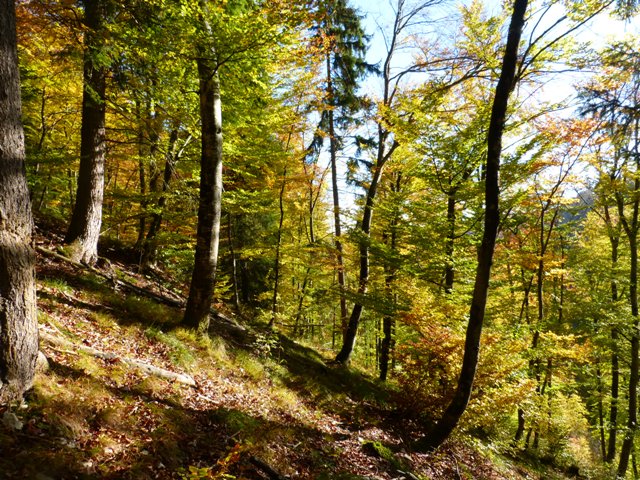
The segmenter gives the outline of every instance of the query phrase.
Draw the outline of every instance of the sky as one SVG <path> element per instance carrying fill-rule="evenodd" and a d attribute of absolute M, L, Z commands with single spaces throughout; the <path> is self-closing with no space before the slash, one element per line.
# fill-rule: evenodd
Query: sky
<path fill-rule="evenodd" d="M 393 6 L 398 0 L 351 0 L 350 3 L 361 13 L 365 30 L 371 37 L 367 60 L 371 63 L 381 63 L 386 54 L 383 31 L 389 31 L 394 15 Z M 599 14 L 597 17 L 578 31 L 577 39 L 595 48 L 601 47 L 612 40 L 621 38 L 627 34 L 640 35 L 640 19 L 629 21 L 616 20 L 605 14 Z M 558 101 L 574 97 L 576 92 L 574 85 L 585 78 L 585 73 L 578 74 L 561 74 L 549 79 L 544 87 L 537 92 L 541 101 Z M 454 18 L 462 1 L 445 0 L 441 6 L 431 11 L 430 16 L 436 20 L 433 28 L 447 29 L 456 29 Z M 343 206 L 348 210 L 352 210 L 354 206 L 354 194 L 361 193 L 343 183 L 340 187 Z M 379 98 L 381 90 L 381 80 L 371 76 L 363 86 L 364 93 Z M 539 31 L 543 31 L 563 13 L 559 9 L 557 13 L 550 11 L 538 27 Z M 411 63 L 413 53 L 409 51 L 402 51 L 396 57 L 396 66 L 403 67 Z M 488 13 L 499 13 L 500 1 L 490 0 L 486 2 Z M 408 5 L 422 0 L 407 0 Z M 563 32 L 564 24 L 554 32 Z M 506 24 L 502 30 L 508 29 Z"/>

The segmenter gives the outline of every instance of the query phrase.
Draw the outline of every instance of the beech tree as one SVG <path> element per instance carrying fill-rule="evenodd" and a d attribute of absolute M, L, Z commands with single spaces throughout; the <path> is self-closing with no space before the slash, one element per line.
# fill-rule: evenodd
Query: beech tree
<path fill-rule="evenodd" d="M 515 0 L 509 28 L 500 77 L 496 86 L 487 138 L 487 157 L 485 167 L 485 215 L 482 241 L 478 254 L 478 262 L 466 336 L 463 361 L 454 397 L 440 419 L 419 442 L 419 447 L 425 449 L 435 449 L 446 440 L 458 423 L 468 404 L 478 362 L 480 342 L 484 318 L 494 250 L 500 218 L 499 207 L 499 171 L 503 134 L 509 97 L 515 85 L 516 72 L 520 39 L 525 20 L 528 0 Z"/>
<path fill-rule="evenodd" d="M 35 277 L 35 254 L 32 244 L 33 223 L 25 172 L 24 134 L 21 119 L 20 83 L 17 58 L 15 4 L 13 0 L 1 0 L 0 5 L 0 116 L 0 324 L 0 404 L 4 404 L 21 398 L 24 391 L 30 388 L 33 380 L 38 350 L 38 336 L 36 312 Z"/>
<path fill-rule="evenodd" d="M 368 293 L 370 269 L 369 262 L 370 238 L 375 203 L 378 190 L 386 164 L 389 162 L 398 145 L 389 126 L 387 115 L 392 109 L 404 77 L 411 72 L 416 70 L 415 66 L 411 66 L 398 72 L 394 70 L 395 55 L 412 29 L 419 21 L 420 15 L 428 8 L 438 3 L 438 0 L 429 1 L 416 6 L 411 6 L 404 0 L 398 0 L 395 6 L 395 17 L 387 43 L 387 48 L 382 67 L 382 95 L 378 103 L 378 111 L 375 128 L 375 157 L 369 169 L 370 178 L 367 185 L 361 221 L 358 226 L 358 239 L 359 269 L 357 294 L 343 338 L 342 346 L 335 358 L 336 362 L 343 364 L 349 363 L 355 344 L 358 330 L 364 307 L 364 296 Z"/>
<path fill-rule="evenodd" d="M 80 158 L 80 164 L 75 205 L 65 240 L 68 245 L 68 254 L 74 260 L 92 264 L 96 262 L 98 255 L 97 250 L 102 220 L 102 210 L 104 186 L 105 158 L 106 147 L 105 142 L 105 99 L 107 68 L 103 50 L 104 36 L 104 24 L 106 16 L 106 0 L 84 1 L 84 24 L 86 28 L 84 36 L 84 54 L 82 116 Z"/>

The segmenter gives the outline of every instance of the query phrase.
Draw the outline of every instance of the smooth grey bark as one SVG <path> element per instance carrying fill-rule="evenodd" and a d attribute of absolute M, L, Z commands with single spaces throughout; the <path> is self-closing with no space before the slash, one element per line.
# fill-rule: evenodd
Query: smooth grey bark
<path fill-rule="evenodd" d="M 428 430 L 426 434 L 418 443 L 417 448 L 425 450 L 431 450 L 437 448 L 446 440 L 457 425 L 469 402 L 478 362 L 481 336 L 485 313 L 492 261 L 500 218 L 499 211 L 499 171 L 502 146 L 502 137 L 505 123 L 509 97 L 515 85 L 515 75 L 518 62 L 518 50 L 528 4 L 528 0 L 515 0 L 509 28 L 501 72 L 495 91 L 487 140 L 488 149 L 485 170 L 485 215 L 482 241 L 478 254 L 478 261 L 466 335 L 463 361 L 454 397 L 438 422 Z"/>
<path fill-rule="evenodd" d="M 38 352 L 38 332 L 36 314 L 35 268 L 35 255 L 32 238 L 33 225 L 30 201 L 26 179 L 25 164 L 24 132 L 21 120 L 21 108 L 20 85 L 17 54 L 15 5 L 13 0 L 0 0 L 0 405 L 20 399 L 25 391 L 32 386 Z"/>
<path fill-rule="evenodd" d="M 194 266 L 183 323 L 188 326 L 203 331 L 209 327 L 209 313 L 212 304 L 218 258 L 221 212 L 222 186 L 222 109 L 218 66 L 211 55 L 216 53 L 211 49 L 197 59 L 202 137 L 201 167 L 197 233 Z"/>
<path fill-rule="evenodd" d="M 107 67 L 97 58 L 102 45 L 103 25 L 105 14 L 105 0 L 100 0 L 84 1 L 85 7 L 84 23 L 86 27 L 84 40 L 85 48 L 84 57 L 82 115 L 80 161 L 76 198 L 71 221 L 65 239 L 69 256 L 75 261 L 94 264 L 98 256 L 97 250 L 102 218 L 105 158 L 105 96 Z"/>

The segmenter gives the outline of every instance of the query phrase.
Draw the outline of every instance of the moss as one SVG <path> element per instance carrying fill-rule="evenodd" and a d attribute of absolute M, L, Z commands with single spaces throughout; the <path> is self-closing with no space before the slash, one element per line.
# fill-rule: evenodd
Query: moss
<path fill-rule="evenodd" d="M 406 461 L 397 457 L 390 448 L 378 441 L 366 441 L 362 443 L 362 448 L 365 453 L 370 456 L 386 460 L 394 469 L 401 470 L 405 470 L 409 467 Z"/>

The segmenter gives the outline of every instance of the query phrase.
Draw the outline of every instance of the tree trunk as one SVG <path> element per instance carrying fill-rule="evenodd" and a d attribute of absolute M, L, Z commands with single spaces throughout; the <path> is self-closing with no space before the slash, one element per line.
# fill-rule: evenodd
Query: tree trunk
<path fill-rule="evenodd" d="M 634 436 L 637 426 L 637 392 L 639 376 L 639 368 L 640 340 L 638 334 L 638 328 L 640 328 L 637 293 L 638 269 L 637 233 L 629 235 L 630 259 L 630 273 L 629 296 L 632 316 L 634 320 L 631 338 L 631 362 L 629 376 L 629 401 L 627 427 L 621 450 L 617 474 L 618 478 L 624 478 L 628 467 L 629 457 L 632 449 Z M 637 210 L 638 206 L 636 201 L 635 209 Z"/>
<path fill-rule="evenodd" d="M 637 405 L 640 362 L 639 356 L 640 352 L 640 340 L 639 333 L 640 323 L 638 299 L 638 246 L 637 242 L 639 229 L 640 197 L 640 156 L 638 151 L 639 143 L 639 120 L 634 121 L 635 146 L 630 156 L 634 159 L 635 172 L 634 187 L 630 204 L 632 209 L 629 219 L 625 212 L 625 200 L 619 191 L 615 192 L 618 215 L 628 240 L 630 253 L 629 288 L 629 299 L 631 314 L 633 318 L 631 341 L 631 357 L 628 388 L 629 406 L 626 432 L 621 448 L 617 474 L 617 478 L 624 478 L 628 467 L 629 458 L 633 448 L 635 432 L 637 428 Z"/>
<path fill-rule="evenodd" d="M 389 305 L 395 307 L 397 300 L 397 296 L 393 290 L 397 270 L 397 266 L 393 257 L 397 250 L 399 214 L 396 212 L 392 218 L 389 227 L 390 233 L 384 236 L 389 243 L 390 252 L 392 256 L 391 259 L 385 262 L 385 291 Z M 379 374 L 380 381 L 386 381 L 388 374 L 390 355 L 394 345 L 393 331 L 395 326 L 394 312 L 383 317 L 383 337 L 380 343 Z M 402 176 L 401 173 L 393 174 L 394 180 L 391 184 L 391 190 L 396 193 L 400 192 Z"/>
<path fill-rule="evenodd" d="M 183 321 L 184 325 L 204 331 L 209 327 L 209 312 L 212 303 L 218 256 L 221 213 L 222 173 L 222 120 L 219 76 L 215 62 L 204 54 L 197 62 L 199 81 L 200 113 L 202 125 L 202 144 L 199 207 L 198 212 L 197 239 L 194 266 L 187 304 Z"/>
<path fill-rule="evenodd" d="M 287 176 L 287 165 L 284 166 L 282 182 L 279 194 L 279 220 L 276 243 L 275 261 L 274 268 L 274 288 L 272 298 L 272 315 L 268 327 L 271 328 L 275 325 L 278 308 L 279 287 L 281 274 L 280 272 L 281 258 L 281 248 L 284 219 L 284 200 Z"/>
<path fill-rule="evenodd" d="M 611 384 L 609 422 L 609 431 L 607 451 L 605 461 L 609 463 L 613 462 L 616 454 L 617 421 L 618 411 L 619 383 L 620 374 L 617 342 L 618 338 L 618 331 L 614 326 L 611 330 L 612 351 L 611 354 Z M 613 230 L 611 217 L 608 206 L 605 205 L 605 217 L 609 231 L 609 238 L 611 246 L 611 271 L 613 275 L 617 269 L 619 245 L 619 230 Z M 614 277 L 611 281 L 611 297 L 612 307 L 618 300 L 618 286 Z"/>
<path fill-rule="evenodd" d="M 234 305 L 238 313 L 241 309 L 240 304 L 239 289 L 238 284 L 239 282 L 237 272 L 237 260 L 233 244 L 232 227 L 232 218 L 231 213 L 228 213 L 228 225 L 227 232 L 228 236 L 229 252 L 231 257 L 232 277 L 233 291 Z"/>
<path fill-rule="evenodd" d="M 361 298 L 367 293 L 369 274 L 369 238 L 373 213 L 374 200 L 376 196 L 378 186 L 387 157 L 377 163 L 367 194 L 361 227 L 362 238 L 360 240 L 359 253 L 360 251 L 360 266 L 358 294 L 359 298 L 355 303 L 348 324 L 347 329 L 344 333 L 342 348 L 336 357 L 335 361 L 344 364 L 348 363 L 354 348 L 357 335 L 357 331 L 363 310 L 363 306 Z"/>
<path fill-rule="evenodd" d="M 35 257 L 32 242 L 33 223 L 25 170 L 24 134 L 21 119 L 21 106 L 20 85 L 17 55 L 15 5 L 13 0 L 0 0 L 0 405 L 21 399 L 23 393 L 32 386 L 38 351 L 38 335 L 36 314 Z"/>
<path fill-rule="evenodd" d="M 456 212 L 455 208 L 456 202 L 456 189 L 452 189 L 448 194 L 447 203 L 447 220 L 448 230 L 445 245 L 445 278 L 444 287 L 447 294 L 452 293 L 455 273 L 454 268 L 454 252 L 455 230 Z"/>
<path fill-rule="evenodd" d="M 99 59 L 102 44 L 103 24 L 105 13 L 105 0 L 94 1 L 85 1 L 85 15 L 84 22 L 86 26 L 85 40 L 82 115 L 80 161 L 75 205 L 65 241 L 68 245 L 68 253 L 72 260 L 93 264 L 97 261 L 97 248 L 101 225 L 104 183 L 105 155 L 105 110 L 106 68 Z"/>
<path fill-rule="evenodd" d="M 499 213 L 499 170 L 502 145 L 502 137 L 506 116 L 509 96 L 515 85 L 515 74 L 518 61 L 518 48 L 524 23 L 528 0 L 515 0 L 500 76 L 495 92 L 487 140 L 488 148 L 485 172 L 485 213 L 483 237 L 478 256 L 478 263 L 466 335 L 463 362 L 454 397 L 436 425 L 431 428 L 418 444 L 419 448 L 430 450 L 439 447 L 449 436 L 458 423 L 468 404 L 478 363 L 481 335 L 485 312 L 492 261 L 500 218 Z"/>
<path fill-rule="evenodd" d="M 341 226 L 339 196 L 337 170 L 337 140 L 335 132 L 334 117 L 333 109 L 329 109 L 328 114 L 330 149 L 330 156 L 332 188 L 334 227 L 334 233 L 336 253 L 337 276 L 340 298 L 340 323 L 342 330 L 344 340 L 347 334 L 347 321 L 346 284 L 344 267 L 343 250 L 341 239 Z M 333 91 L 331 61 L 331 54 L 326 55 L 327 83 L 327 93 L 329 97 L 329 101 L 333 103 Z"/>
<path fill-rule="evenodd" d="M 157 203 L 157 211 L 151 215 L 151 223 L 142 244 L 140 263 L 140 270 L 144 271 L 154 264 L 156 259 L 157 245 L 157 237 L 162 225 L 163 215 L 170 183 L 174 173 L 176 164 L 180 155 L 176 150 L 176 143 L 178 139 L 178 129 L 174 128 L 170 134 L 169 143 L 165 159 L 165 165 L 163 174 L 162 191 Z M 189 140 L 188 138 L 185 145 Z"/>

